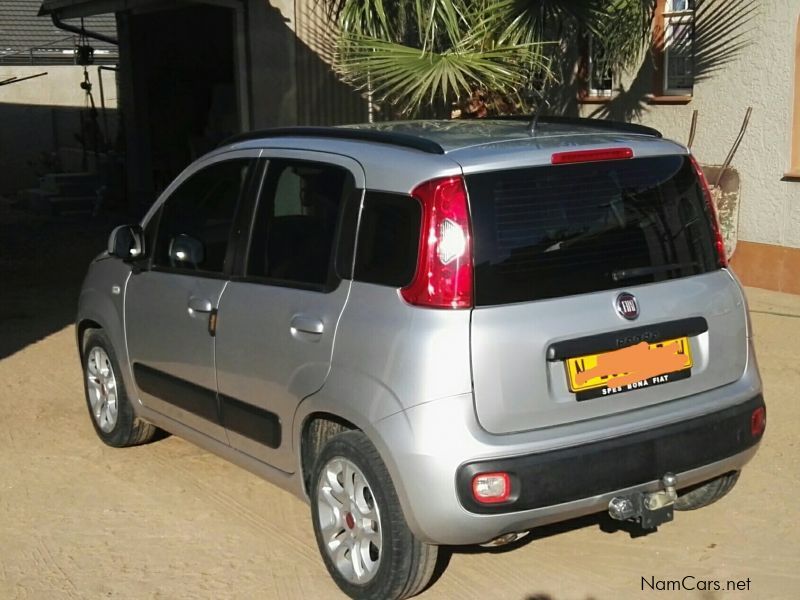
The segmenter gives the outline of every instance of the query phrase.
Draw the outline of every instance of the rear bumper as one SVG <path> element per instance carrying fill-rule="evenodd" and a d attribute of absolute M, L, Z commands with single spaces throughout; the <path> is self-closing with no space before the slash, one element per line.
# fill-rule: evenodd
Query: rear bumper
<path fill-rule="evenodd" d="M 494 514 L 530 510 L 573 501 L 633 487 L 643 482 L 658 480 L 666 473 L 684 473 L 740 455 L 757 445 L 762 435 L 751 435 L 751 416 L 754 410 L 764 406 L 762 395 L 757 395 L 744 403 L 693 419 L 629 435 L 548 452 L 464 464 L 458 469 L 456 481 L 460 503 L 469 512 L 480 514 Z M 472 498 L 471 483 L 475 474 L 500 471 L 510 473 L 512 485 L 511 500 L 502 504 L 479 504 Z M 679 481 L 679 486 L 686 487 L 685 481 Z"/>
<path fill-rule="evenodd" d="M 749 418 L 755 408 L 763 404 L 760 378 L 754 361 L 750 361 L 742 378 L 733 384 L 688 397 L 626 413 L 517 434 L 494 435 L 481 428 L 476 418 L 471 393 L 424 403 L 375 422 L 370 433 L 391 474 L 408 524 L 418 538 L 428 543 L 454 545 L 483 543 L 505 533 L 515 532 L 606 510 L 610 499 L 622 493 L 649 492 L 661 489 L 660 480 L 667 471 L 676 475 L 678 490 L 742 468 L 756 454 L 759 440 L 750 435 Z M 474 470 L 513 470 L 519 489 L 513 503 L 488 507 L 472 502 L 469 486 Z"/>

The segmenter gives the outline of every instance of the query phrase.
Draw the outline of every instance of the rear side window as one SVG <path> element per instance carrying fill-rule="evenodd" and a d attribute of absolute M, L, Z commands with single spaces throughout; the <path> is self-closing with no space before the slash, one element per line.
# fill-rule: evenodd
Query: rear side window
<path fill-rule="evenodd" d="M 338 281 L 333 268 L 334 245 L 343 200 L 354 193 L 355 185 L 352 173 L 341 167 L 324 163 L 295 160 L 271 160 L 255 217 L 246 276 L 269 280 L 273 283 L 324 291 L 334 289 Z"/>
<path fill-rule="evenodd" d="M 404 287 L 410 283 L 415 273 L 421 225 L 422 207 L 416 199 L 404 195 L 374 192 L 366 192 L 358 233 L 357 251 L 354 278 L 359 281 L 395 287 Z"/>
<path fill-rule="evenodd" d="M 664 156 L 638 159 L 529 168 L 469 175 L 466 179 L 469 192 L 474 235 L 476 305 L 491 305 L 551 298 L 656 282 L 704 273 L 717 268 L 710 217 L 688 156 Z"/>

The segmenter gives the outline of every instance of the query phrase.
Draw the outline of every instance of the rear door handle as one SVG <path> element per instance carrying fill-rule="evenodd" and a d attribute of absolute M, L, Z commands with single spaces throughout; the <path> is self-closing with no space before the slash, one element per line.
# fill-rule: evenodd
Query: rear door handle
<path fill-rule="evenodd" d="M 209 299 L 194 297 L 190 297 L 188 303 L 188 311 L 190 315 L 194 315 L 196 313 L 211 313 L 213 309 L 212 303 Z"/>
<path fill-rule="evenodd" d="M 297 332 L 301 332 L 310 334 L 321 335 L 324 330 L 323 322 L 319 319 L 301 315 L 297 315 L 291 319 L 291 332 L 294 336 Z"/>

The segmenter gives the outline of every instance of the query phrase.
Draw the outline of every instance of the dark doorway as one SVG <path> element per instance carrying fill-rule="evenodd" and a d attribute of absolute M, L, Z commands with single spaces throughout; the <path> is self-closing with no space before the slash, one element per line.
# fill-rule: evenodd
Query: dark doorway
<path fill-rule="evenodd" d="M 155 193 L 163 190 L 179 172 L 191 162 L 211 149 L 224 139 L 239 131 L 240 122 L 237 105 L 234 45 L 235 18 L 233 9 L 204 5 L 192 5 L 186 8 L 136 15 L 131 18 L 132 47 L 142 54 L 140 80 L 146 87 L 152 171 Z"/>

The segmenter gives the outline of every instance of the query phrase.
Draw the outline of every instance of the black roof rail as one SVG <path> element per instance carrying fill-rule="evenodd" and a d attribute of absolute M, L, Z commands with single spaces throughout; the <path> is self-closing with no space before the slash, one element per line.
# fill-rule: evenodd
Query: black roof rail
<path fill-rule="evenodd" d="M 541 116 L 537 119 L 537 123 L 545 123 L 584 126 L 615 131 L 651 136 L 659 138 L 663 137 L 659 130 L 646 126 L 632 123 L 599 119 L 561 116 Z M 490 119 L 524 121 L 531 122 L 535 116 L 519 115 L 490 117 Z"/>
<path fill-rule="evenodd" d="M 313 137 L 352 140 L 379 143 L 413 149 L 432 154 L 444 154 L 445 152 L 441 145 L 429 139 L 408 134 L 370 129 L 363 129 L 339 127 L 297 126 L 272 128 L 238 134 L 222 142 L 221 146 L 264 138 L 287 137 Z"/>

